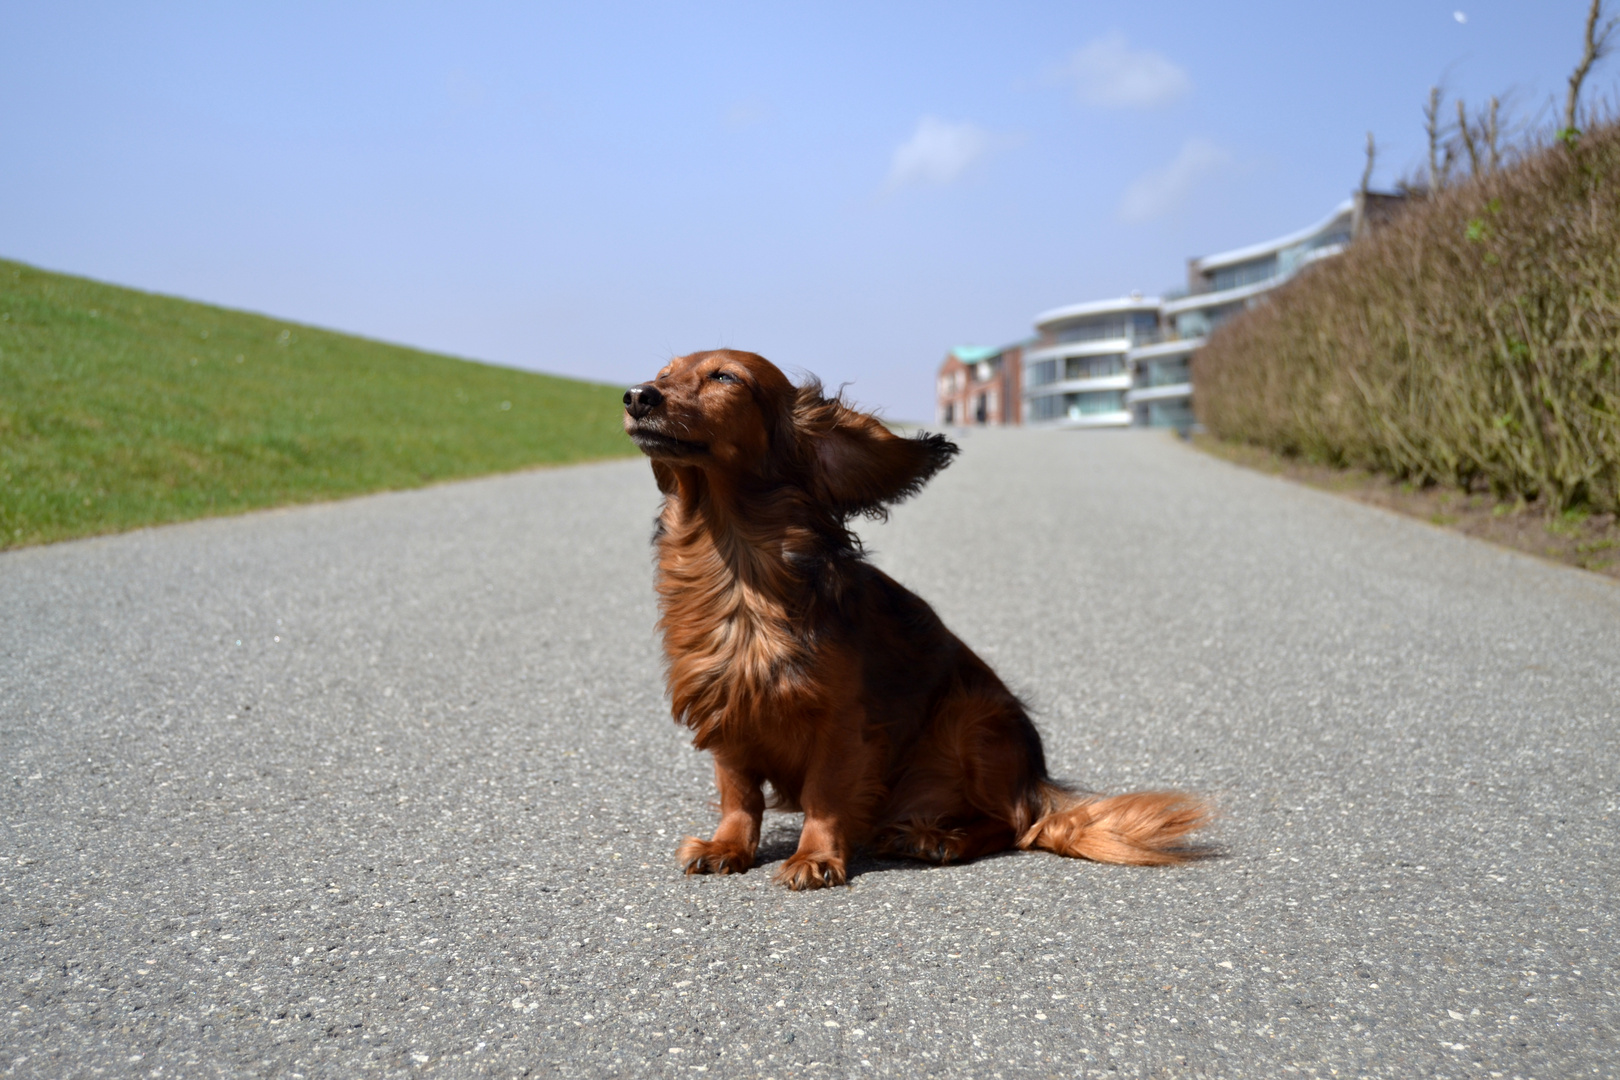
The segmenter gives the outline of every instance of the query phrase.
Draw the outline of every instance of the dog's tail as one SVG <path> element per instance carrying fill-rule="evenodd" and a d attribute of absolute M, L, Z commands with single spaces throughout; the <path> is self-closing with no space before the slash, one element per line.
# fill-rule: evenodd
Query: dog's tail
<path fill-rule="evenodd" d="M 1168 865 L 1196 859 L 1205 852 L 1185 845 L 1185 835 L 1207 824 L 1212 817 L 1209 805 L 1197 797 L 1174 791 L 1139 792 L 1096 798 L 1081 797 L 1056 784 L 1042 781 L 1037 788 L 1041 815 L 1017 842 L 1020 849 L 1038 848 L 1062 855 L 1107 863 L 1139 865 Z"/>

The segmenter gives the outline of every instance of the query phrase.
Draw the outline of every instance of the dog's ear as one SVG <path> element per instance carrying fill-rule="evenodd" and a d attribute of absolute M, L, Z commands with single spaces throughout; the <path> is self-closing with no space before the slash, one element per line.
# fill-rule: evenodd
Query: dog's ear
<path fill-rule="evenodd" d="M 911 438 L 896 435 L 872 415 L 853 410 L 836 397 L 828 400 L 814 382 L 800 388 L 793 412 L 793 423 L 814 496 L 843 519 L 858 514 L 880 519 L 887 517 L 887 506 L 915 494 L 936 473 L 949 464 L 960 449 L 942 435 L 923 432 Z"/>

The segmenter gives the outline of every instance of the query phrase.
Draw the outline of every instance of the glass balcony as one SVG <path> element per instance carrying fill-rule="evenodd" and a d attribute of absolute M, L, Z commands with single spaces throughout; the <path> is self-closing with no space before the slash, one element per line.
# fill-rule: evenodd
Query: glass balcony
<path fill-rule="evenodd" d="M 1126 369 L 1125 355 L 1116 353 L 1091 356 L 1066 358 L 1064 362 L 1064 380 L 1069 381 L 1107 377 L 1122 374 Z"/>
<path fill-rule="evenodd" d="M 1029 399 L 1027 405 L 1027 420 L 1032 423 L 1066 420 L 1077 421 L 1125 411 L 1124 390 L 1100 390 L 1046 395 Z"/>
<path fill-rule="evenodd" d="M 1124 410 L 1123 391 L 1115 390 L 1106 390 L 1065 395 L 1067 418 L 1076 420 L 1100 414 L 1118 412 Z"/>
<path fill-rule="evenodd" d="M 1266 257 L 1215 269 L 1210 276 L 1209 292 L 1221 292 L 1266 281 L 1278 276 L 1280 272 L 1278 254 L 1271 254 Z"/>
<path fill-rule="evenodd" d="M 1123 339 L 1138 344 L 1151 340 L 1160 332 L 1157 313 L 1149 311 L 1136 311 L 1088 318 L 1059 328 L 1052 332 L 1049 340 L 1042 340 L 1041 345 L 1081 344 L 1096 341 Z"/>
<path fill-rule="evenodd" d="M 1193 426 L 1196 420 L 1190 401 L 1184 400 L 1145 403 L 1136 407 L 1136 423 L 1151 427 L 1163 427 L 1186 428 Z"/>
<path fill-rule="evenodd" d="M 1148 388 L 1189 383 L 1191 379 L 1189 358 L 1184 356 L 1158 361 L 1146 361 L 1139 363 L 1134 384 L 1138 387 Z"/>

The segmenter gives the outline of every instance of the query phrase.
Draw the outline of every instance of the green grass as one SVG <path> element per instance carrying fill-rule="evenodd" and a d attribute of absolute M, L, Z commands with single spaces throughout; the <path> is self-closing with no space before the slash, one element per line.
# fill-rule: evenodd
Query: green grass
<path fill-rule="evenodd" d="M 0 549 L 273 506 L 330 499 L 508 470 L 633 453 L 619 426 L 619 389 L 491 366 L 49 272 L 0 259 Z"/>

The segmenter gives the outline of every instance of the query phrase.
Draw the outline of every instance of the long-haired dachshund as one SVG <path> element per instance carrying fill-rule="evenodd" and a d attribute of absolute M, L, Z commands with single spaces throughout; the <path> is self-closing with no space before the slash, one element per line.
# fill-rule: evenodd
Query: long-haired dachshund
<path fill-rule="evenodd" d="M 847 523 L 854 515 L 882 518 L 888 505 L 915 493 L 959 451 L 941 434 L 898 437 L 877 420 L 825 395 L 815 380 L 796 387 L 772 363 L 752 353 L 724 350 L 682 356 L 624 395 L 626 432 L 649 458 L 664 500 L 656 531 L 658 589 L 672 713 L 713 756 L 721 818 L 711 839 L 685 838 L 677 854 L 687 873 L 742 873 L 754 864 L 768 782 L 773 806 L 805 813 L 799 846 L 774 875 L 793 890 L 843 884 L 851 855 L 861 847 L 946 864 L 1016 847 L 1114 863 L 1169 864 L 1191 856 L 1182 838 L 1209 818 L 1203 802 L 1175 792 L 1134 793 L 1094 799 L 1077 795 L 1048 777 L 1041 740 L 1020 701 L 982 660 L 949 631 L 929 606 L 868 562 Z"/>

